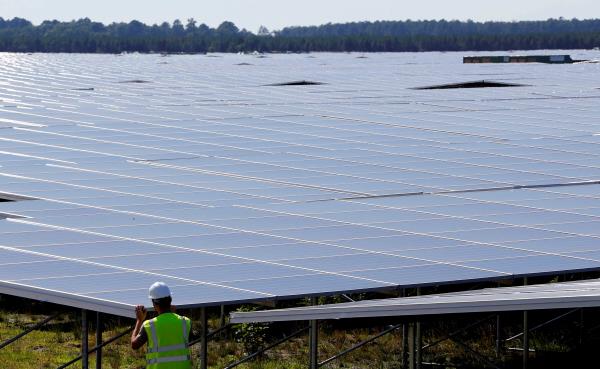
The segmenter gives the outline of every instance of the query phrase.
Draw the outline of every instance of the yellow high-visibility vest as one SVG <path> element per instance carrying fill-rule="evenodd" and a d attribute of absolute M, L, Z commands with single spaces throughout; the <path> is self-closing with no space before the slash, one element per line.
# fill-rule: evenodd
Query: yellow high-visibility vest
<path fill-rule="evenodd" d="M 153 319 L 145 321 L 143 325 L 148 338 L 148 348 L 146 356 L 147 364 L 147 369 L 192 369 L 191 362 L 190 351 L 187 345 L 191 328 L 191 322 L 188 318 L 172 313 L 164 313 Z"/>

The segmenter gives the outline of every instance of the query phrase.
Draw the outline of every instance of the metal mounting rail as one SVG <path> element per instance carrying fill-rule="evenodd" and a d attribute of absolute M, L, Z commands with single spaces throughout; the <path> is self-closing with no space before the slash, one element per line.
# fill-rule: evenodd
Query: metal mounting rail
<path fill-rule="evenodd" d="M 489 316 L 474 322 L 466 326 L 454 331 L 447 335 L 435 341 L 430 343 L 423 346 L 422 347 L 423 350 L 437 345 L 447 340 L 451 339 L 457 335 L 471 328 L 481 324 L 487 321 L 492 319 L 496 315 L 491 315 Z"/>
<path fill-rule="evenodd" d="M 580 310 L 582 309 L 580 308 L 576 308 L 549 320 L 536 326 L 529 329 L 529 332 L 539 329 L 545 326 L 561 319 L 571 314 Z M 523 336 L 524 332 L 522 332 L 506 339 L 505 338 L 505 342 L 508 342 Z"/>
<path fill-rule="evenodd" d="M 308 330 L 310 327 L 305 327 L 279 340 L 268 346 L 241 359 L 226 366 L 224 369 L 231 369 L 240 365 L 267 351 L 295 337 Z"/>
<path fill-rule="evenodd" d="M 391 327 L 370 338 L 355 345 L 325 360 L 321 361 L 318 365 L 320 367 L 325 365 L 332 361 L 333 361 L 343 356 L 376 340 L 381 337 L 390 333 L 402 327 L 404 323 L 398 324 Z"/>
<path fill-rule="evenodd" d="M 458 190 L 435 191 L 429 192 L 417 192 L 397 193 L 393 193 L 381 195 L 377 195 L 357 196 L 340 198 L 331 200 L 340 200 L 344 201 L 353 200 L 374 199 L 396 197 L 418 196 L 435 195 L 442 195 L 463 194 L 483 192 L 504 191 L 527 189 L 535 189 L 550 188 L 575 186 L 596 185 L 600 184 L 600 180 L 593 180 L 591 181 L 572 182 L 562 183 L 534 184 L 532 185 L 512 185 L 496 187 L 489 187 Z M 309 202 L 332 201 L 330 200 L 315 200 Z"/>
<path fill-rule="evenodd" d="M 463 342 L 453 337 L 451 340 L 471 353 L 479 358 L 491 367 L 495 369 L 501 369 L 497 364 L 493 362 L 484 355 L 483 355 Z"/>
<path fill-rule="evenodd" d="M 224 331 L 228 329 L 233 325 L 229 324 L 226 325 L 211 332 L 207 334 L 206 339 L 210 339 L 214 336 L 219 334 Z M 202 341 L 201 337 L 194 340 L 193 340 L 188 343 L 188 347 L 194 346 Z"/>
<path fill-rule="evenodd" d="M 50 316 L 30 327 L 21 333 L 0 343 L 0 349 L 1 349 L 7 346 L 28 334 L 37 329 L 43 326 L 52 320 L 56 318 L 62 314 L 58 313 L 51 316 Z"/>
<path fill-rule="evenodd" d="M 117 340 L 133 331 L 134 327 L 130 327 L 130 328 L 123 332 L 113 337 L 99 345 L 97 345 L 92 348 L 88 350 L 88 354 L 94 353 L 95 352 L 99 349 L 100 349 Z M 79 355 L 79 356 L 60 366 L 56 368 L 59 369 L 63 369 L 81 360 L 82 360 L 82 355 Z"/>

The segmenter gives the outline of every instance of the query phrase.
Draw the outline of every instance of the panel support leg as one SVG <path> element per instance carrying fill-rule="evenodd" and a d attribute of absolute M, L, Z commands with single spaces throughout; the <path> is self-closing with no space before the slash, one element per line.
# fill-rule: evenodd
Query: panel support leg
<path fill-rule="evenodd" d="M 402 324 L 402 341 L 400 361 L 401 361 L 401 367 L 402 369 L 406 369 L 407 367 L 408 359 L 407 354 L 408 356 L 408 344 L 407 340 L 408 332 L 408 328 L 406 323 L 405 320 Z M 399 292 L 399 297 L 404 297 L 406 296 L 406 292 L 404 288 Z"/>
<path fill-rule="evenodd" d="M 527 369 L 528 367 L 529 351 L 529 336 L 528 315 L 528 311 L 524 311 L 523 314 L 523 369 Z"/>
<path fill-rule="evenodd" d="M 528 315 L 528 311 L 523 311 L 523 369 L 528 369 L 529 353 L 529 332 Z M 527 278 L 524 278 L 524 285 L 528 285 L 528 281 Z"/>
<path fill-rule="evenodd" d="M 408 354 L 409 350 L 408 337 L 408 325 L 405 323 L 403 323 L 402 328 L 402 340 L 401 361 L 401 368 L 406 369 L 408 365 Z"/>
<path fill-rule="evenodd" d="M 225 327 L 225 305 L 221 305 L 220 308 L 220 315 L 219 328 L 221 328 Z"/>
<path fill-rule="evenodd" d="M 579 333 L 579 345 L 582 345 L 584 340 L 583 335 L 584 337 L 584 310 L 585 309 L 581 308 L 580 312 Z"/>
<path fill-rule="evenodd" d="M 310 320 L 310 332 L 309 338 L 310 336 L 309 349 L 310 362 L 309 369 L 318 369 L 319 365 L 318 364 L 318 320 Z"/>
<path fill-rule="evenodd" d="M 202 307 L 200 313 L 201 326 L 200 359 L 200 369 L 208 369 L 208 337 L 207 339 L 208 331 L 208 325 L 207 312 L 205 307 Z"/>
<path fill-rule="evenodd" d="M 318 352 L 318 320 L 311 320 L 309 323 L 310 328 L 309 329 L 309 369 L 319 369 Z M 317 305 L 317 299 L 312 297 L 312 305 Z"/>
<path fill-rule="evenodd" d="M 102 343 L 103 339 L 102 336 L 103 330 L 103 326 L 101 314 L 102 313 L 98 312 L 96 314 L 96 347 L 99 347 L 96 351 L 96 369 L 102 369 Z"/>
<path fill-rule="evenodd" d="M 499 357 L 501 353 L 502 347 L 501 348 L 502 342 L 501 321 L 500 314 L 499 314 L 497 315 L 496 316 L 496 345 L 495 349 L 496 353 L 496 357 Z"/>
<path fill-rule="evenodd" d="M 412 321 L 408 326 L 408 368 L 411 369 L 415 369 L 415 325 Z"/>
<path fill-rule="evenodd" d="M 415 328 L 415 361 L 416 361 L 415 365 L 416 369 L 421 369 L 422 363 L 422 331 L 421 322 L 417 320 Z M 417 296 L 421 296 L 421 289 L 417 287 Z"/>
<path fill-rule="evenodd" d="M 421 348 L 422 344 L 422 339 L 421 324 L 420 322 L 416 322 L 415 327 L 415 368 L 417 369 L 421 369 L 422 359 L 422 352 Z"/>
<path fill-rule="evenodd" d="M 82 340 L 81 345 L 82 365 L 82 369 L 89 369 L 89 359 L 88 354 L 89 356 L 88 335 L 88 327 L 87 312 L 84 308 L 81 313 L 82 314 L 81 339 Z"/>

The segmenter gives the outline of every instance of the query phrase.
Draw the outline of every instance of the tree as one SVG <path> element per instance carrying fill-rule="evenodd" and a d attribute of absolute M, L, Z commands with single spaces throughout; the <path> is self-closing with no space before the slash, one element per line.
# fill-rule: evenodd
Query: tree
<path fill-rule="evenodd" d="M 126 23 L 114 23 L 107 25 L 85 18 L 71 22 L 45 21 L 37 26 L 22 18 L 5 19 L 0 17 L 0 51 L 21 52 L 102 52 L 117 53 L 125 51 L 156 52 L 231 52 L 259 50 L 263 52 L 354 51 L 439 51 L 592 48 L 600 46 L 600 20 L 550 19 L 545 21 L 515 22 L 405 21 L 358 22 L 342 24 L 327 24 L 320 26 L 285 28 L 281 31 L 271 32 L 262 25 L 255 35 L 245 30 L 240 30 L 231 22 L 224 22 L 215 29 L 203 24 L 198 25 L 193 18 L 188 18 L 185 28 L 180 20 L 174 20 L 172 27 L 168 22 L 150 26 L 136 20 Z"/>
<path fill-rule="evenodd" d="M 271 34 L 267 27 L 261 25 L 257 33 L 258 36 L 267 36 Z"/>
<path fill-rule="evenodd" d="M 193 18 L 189 18 L 187 21 L 186 27 L 186 31 L 188 32 L 192 32 L 196 30 L 197 28 L 197 23 L 195 19 Z"/>
<path fill-rule="evenodd" d="M 218 34 L 227 35 L 234 35 L 238 33 L 239 31 L 238 27 L 233 23 L 228 21 L 226 21 L 220 24 L 216 30 Z"/>
<path fill-rule="evenodd" d="M 178 35 L 181 35 L 185 33 L 185 30 L 182 23 L 179 19 L 175 19 L 177 20 L 174 20 L 172 27 L 173 32 Z"/>

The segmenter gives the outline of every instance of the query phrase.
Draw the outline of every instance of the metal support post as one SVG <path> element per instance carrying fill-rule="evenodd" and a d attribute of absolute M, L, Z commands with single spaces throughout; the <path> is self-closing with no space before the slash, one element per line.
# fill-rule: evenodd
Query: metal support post
<path fill-rule="evenodd" d="M 415 356 L 416 361 L 415 365 L 416 369 L 421 369 L 422 361 L 422 337 L 421 322 L 417 320 L 415 330 L 415 351 L 416 349 Z M 418 287 L 416 292 L 417 296 L 421 296 L 421 289 L 419 288 Z"/>
<path fill-rule="evenodd" d="M 87 312 L 84 308 L 82 311 L 82 322 L 81 341 L 82 339 L 81 347 L 82 369 L 89 369 L 88 335 L 88 327 Z"/>
<path fill-rule="evenodd" d="M 417 369 L 421 369 L 422 358 L 421 354 L 422 352 L 421 348 L 422 344 L 421 324 L 418 320 L 415 324 L 415 346 L 414 344 L 415 350 L 415 368 Z"/>
<path fill-rule="evenodd" d="M 208 369 L 208 337 L 207 339 L 208 331 L 208 321 L 206 308 L 202 307 L 200 311 L 201 328 L 200 355 L 200 369 Z"/>
<path fill-rule="evenodd" d="M 501 321 L 500 315 L 501 314 L 496 315 L 496 346 L 495 350 L 496 352 L 496 356 L 499 357 L 502 349 L 501 345 L 502 345 Z"/>
<path fill-rule="evenodd" d="M 311 320 L 309 323 L 310 328 L 309 333 L 309 369 L 319 369 L 318 352 L 318 320 Z M 317 305 L 317 299 L 312 297 L 312 305 Z"/>
<path fill-rule="evenodd" d="M 523 369 L 527 369 L 528 367 L 529 353 L 529 332 L 528 315 L 528 311 L 524 311 L 523 314 Z M 528 285 L 528 281 L 527 278 L 524 278 L 524 285 Z"/>
<path fill-rule="evenodd" d="M 401 361 L 401 368 L 406 369 L 408 364 L 408 350 L 409 352 L 408 345 L 408 325 L 405 323 L 403 323 L 402 328 L 402 340 Z"/>
<path fill-rule="evenodd" d="M 528 367 L 529 351 L 529 337 L 528 316 L 528 311 L 524 311 L 523 314 L 523 369 L 527 369 Z"/>
<path fill-rule="evenodd" d="M 103 329 L 101 313 L 97 311 L 96 316 L 96 347 L 99 347 L 96 351 L 96 369 L 102 369 L 102 342 L 103 340 L 102 335 Z"/>
<path fill-rule="evenodd" d="M 225 327 L 225 305 L 221 305 L 220 308 L 220 317 L 219 328 L 221 328 Z"/>
<path fill-rule="evenodd" d="M 402 322 L 402 336 L 401 359 L 401 368 L 406 369 L 408 364 L 408 344 L 407 340 L 408 332 L 408 328 L 406 322 Z M 406 291 L 403 287 L 400 292 L 399 297 L 405 297 L 406 295 Z"/>
<path fill-rule="evenodd" d="M 584 309 L 582 308 L 581 307 L 579 321 L 580 319 L 579 326 L 579 345 L 583 344 L 583 343 L 584 337 L 583 339 L 584 333 Z"/>
<path fill-rule="evenodd" d="M 408 368 L 411 369 L 415 369 L 415 326 L 413 322 L 411 322 L 408 326 Z"/>
<path fill-rule="evenodd" d="M 309 349 L 310 364 L 309 367 L 311 369 L 318 369 L 318 320 L 310 320 L 310 331 L 309 338 L 310 336 Z"/>

